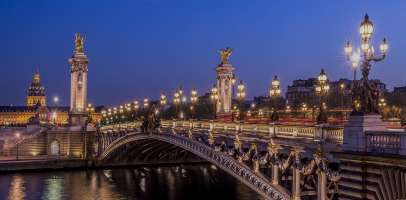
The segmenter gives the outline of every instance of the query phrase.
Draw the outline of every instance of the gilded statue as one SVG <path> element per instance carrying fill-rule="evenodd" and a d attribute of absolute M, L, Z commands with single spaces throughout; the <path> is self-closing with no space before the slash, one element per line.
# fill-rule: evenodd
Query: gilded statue
<path fill-rule="evenodd" d="M 225 49 L 218 49 L 219 52 L 222 60 L 221 63 L 221 64 L 224 63 L 228 63 L 228 59 L 232 52 L 234 48 L 232 49 L 231 50 L 228 46 L 227 49 L 223 50 Z"/>
<path fill-rule="evenodd" d="M 86 32 L 85 33 L 81 35 L 78 33 L 74 34 L 76 35 L 75 44 L 75 49 L 74 54 L 77 55 L 84 55 L 84 53 L 83 44 L 85 40 L 85 36 Z"/>

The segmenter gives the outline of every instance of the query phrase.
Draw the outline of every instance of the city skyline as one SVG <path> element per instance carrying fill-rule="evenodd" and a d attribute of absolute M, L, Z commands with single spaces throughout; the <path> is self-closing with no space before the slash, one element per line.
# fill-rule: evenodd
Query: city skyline
<path fill-rule="evenodd" d="M 320 70 L 324 68 L 331 82 L 345 77 L 352 80 L 352 69 L 345 56 L 344 48 L 348 40 L 357 48 L 361 42 L 358 28 L 367 12 L 375 28 L 371 43 L 377 48 L 383 38 L 387 39 L 389 45 L 386 60 L 372 65 L 371 78 L 381 79 L 390 91 L 406 83 L 403 77 L 405 61 L 401 59 L 406 43 L 400 39 L 406 29 L 397 25 L 406 15 L 399 11 L 404 3 L 400 1 L 385 3 L 374 1 L 372 5 L 360 6 L 367 1 L 351 2 L 353 7 L 348 8 L 345 3 L 329 3 L 321 2 L 312 6 L 299 2 L 293 5 L 271 2 L 262 4 L 256 3 L 247 4 L 241 3 L 229 4 L 222 2 L 204 4 L 200 2 L 170 3 L 163 1 L 146 1 L 110 6 L 104 2 L 94 5 L 88 2 L 80 3 L 81 7 L 59 3 L 27 3 L 0 3 L 0 25 L 6 27 L 0 40 L 0 54 L 1 72 L 0 87 L 7 96 L 1 99 L 0 104 L 24 105 L 29 85 L 37 66 L 50 104 L 53 96 L 59 96 L 61 105 L 69 105 L 69 64 L 67 60 L 73 55 L 74 45 L 74 34 L 87 31 L 87 38 L 84 45 L 85 54 L 90 58 L 89 67 L 88 101 L 96 105 L 104 105 L 109 107 L 137 99 L 141 100 L 146 96 L 152 100 L 157 100 L 162 92 L 166 93 L 168 101 L 172 101 L 174 92 L 181 86 L 188 97 L 194 86 L 198 92 L 198 97 L 209 91 L 215 82 L 216 73 L 213 69 L 220 63 L 220 57 L 216 49 L 231 47 L 236 47 L 230 58 L 230 63 L 236 68 L 234 72 L 238 82 L 242 79 L 246 87 L 247 99 L 269 93 L 273 77 L 277 75 L 280 81 L 283 95 L 294 79 L 305 79 L 317 76 Z M 74 16 L 70 10 L 76 9 L 84 15 Z M 94 6 L 94 10 L 87 10 L 85 6 Z M 252 15 L 253 9 L 257 10 L 256 16 Z M 357 70 L 357 79 L 361 75 Z"/>

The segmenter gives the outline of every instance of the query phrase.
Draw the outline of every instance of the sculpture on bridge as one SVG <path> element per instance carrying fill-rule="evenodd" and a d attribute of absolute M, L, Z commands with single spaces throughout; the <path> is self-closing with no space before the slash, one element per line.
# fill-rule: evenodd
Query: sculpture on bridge
<path fill-rule="evenodd" d="M 78 33 L 75 34 L 76 37 L 75 42 L 75 48 L 74 55 L 84 55 L 84 53 L 83 44 L 85 40 L 85 36 L 86 32 L 85 33 L 81 35 Z"/>
<path fill-rule="evenodd" d="M 353 83 L 353 87 L 351 91 L 352 93 L 353 106 L 353 110 L 352 114 L 379 114 L 378 103 L 380 93 L 377 89 L 377 85 L 379 84 L 379 80 L 375 79 L 375 81 L 374 79 L 370 85 L 369 81 L 370 82 L 368 77 L 370 69 L 371 69 L 370 65 L 363 65 L 361 69 L 363 77 L 361 80 L 362 85 L 359 85 L 358 81 L 355 80 Z"/>
<path fill-rule="evenodd" d="M 221 57 L 221 62 L 220 62 L 221 64 L 225 63 L 229 63 L 228 60 L 228 59 L 232 52 L 234 48 L 232 49 L 231 50 L 228 46 L 227 49 L 223 50 L 225 49 L 218 49 L 219 52 Z"/>

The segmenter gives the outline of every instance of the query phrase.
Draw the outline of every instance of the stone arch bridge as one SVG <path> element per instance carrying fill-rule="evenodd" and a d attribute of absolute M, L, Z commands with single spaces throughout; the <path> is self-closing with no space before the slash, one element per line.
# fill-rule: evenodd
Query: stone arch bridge
<path fill-rule="evenodd" d="M 266 199 L 337 199 L 339 175 L 338 161 L 329 152 L 334 150 L 338 152 L 342 143 L 342 129 L 336 128 L 296 126 L 237 124 L 232 123 L 183 121 L 163 121 L 162 126 L 152 134 L 141 133 L 138 128 L 141 124 L 135 123 L 129 123 L 106 126 L 102 127 L 97 135 L 98 141 L 96 148 L 99 165 L 118 164 L 135 164 L 149 161 L 162 162 L 171 162 L 170 158 L 175 156 L 179 159 L 186 159 L 195 158 L 211 162 L 247 185 Z"/>

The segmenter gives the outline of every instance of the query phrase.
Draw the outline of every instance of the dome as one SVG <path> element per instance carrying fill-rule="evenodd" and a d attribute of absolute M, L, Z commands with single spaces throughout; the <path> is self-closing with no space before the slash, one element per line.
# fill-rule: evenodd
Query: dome
<path fill-rule="evenodd" d="M 45 90 L 43 86 L 40 82 L 33 82 L 29 88 L 28 91 L 28 96 L 45 96 Z"/>
<path fill-rule="evenodd" d="M 28 96 L 45 96 L 45 90 L 43 86 L 40 82 L 39 74 L 38 73 L 38 68 L 36 72 L 34 75 L 34 81 L 30 86 L 28 90 Z"/>

